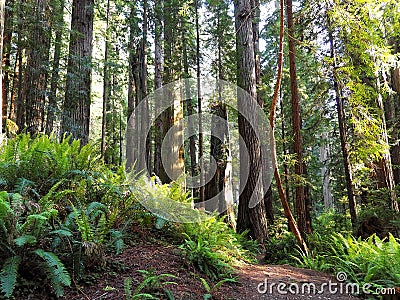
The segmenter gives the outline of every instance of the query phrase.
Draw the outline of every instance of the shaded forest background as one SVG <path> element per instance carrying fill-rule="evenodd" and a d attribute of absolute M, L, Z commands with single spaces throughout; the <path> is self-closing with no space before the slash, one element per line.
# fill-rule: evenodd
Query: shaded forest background
<path fill-rule="evenodd" d="M 282 215 L 281 200 L 292 231 L 303 237 L 313 232 L 313 219 L 326 210 L 349 216 L 354 234 L 365 237 L 375 233 L 382 237 L 389 232 L 398 234 L 398 201 L 400 174 L 399 124 L 400 120 L 400 72 L 399 63 L 400 9 L 397 1 L 325 1 L 316 3 L 307 1 L 279 3 L 241 0 L 234 3 L 227 1 L 152 0 L 136 1 L 51 0 L 23 1 L 9 0 L 2 9 L 2 130 L 9 139 L 22 132 L 35 136 L 41 133 L 50 134 L 61 140 L 69 134 L 84 145 L 90 142 L 97 144 L 104 162 L 112 167 L 123 164 L 157 175 L 163 183 L 171 182 L 161 160 L 161 144 L 167 132 L 179 119 L 194 113 L 207 112 L 230 121 L 243 137 L 250 156 L 250 165 L 240 166 L 251 170 L 239 197 L 239 183 L 234 181 L 232 195 L 226 195 L 226 185 L 231 183 L 227 171 L 232 147 L 229 143 L 229 131 L 224 131 L 224 141 L 204 134 L 201 121 L 192 125 L 198 128 L 198 134 L 187 139 L 181 152 L 179 169 L 193 176 L 200 175 L 200 188 L 189 189 L 190 194 L 200 203 L 222 192 L 221 202 L 234 198 L 238 207 L 226 210 L 227 220 L 240 232 L 246 231 L 263 246 L 268 242 L 268 226 Z M 228 109 L 218 98 L 212 103 L 203 101 L 200 78 L 196 96 L 179 109 L 169 108 L 156 119 L 146 140 L 125 141 L 125 132 L 129 118 L 137 105 L 151 93 L 161 87 L 180 79 L 201 76 L 234 82 L 250 94 L 271 118 L 277 145 L 278 172 L 275 176 L 279 185 L 256 191 L 260 201 L 257 206 L 249 208 L 248 202 L 257 185 L 257 177 L 264 172 L 259 143 L 252 133 L 242 115 Z M 145 162 L 135 161 L 127 155 L 133 143 L 138 143 L 139 153 L 145 153 Z M 210 156 L 218 162 L 216 172 L 207 184 L 204 180 L 210 164 Z M 144 119 L 155 113 L 156 108 L 149 105 Z M 219 125 L 214 123 L 207 129 L 212 133 Z"/>
<path fill-rule="evenodd" d="M 153 222 L 159 229 L 165 225 L 165 218 L 148 212 L 137 203 L 147 197 L 166 198 L 201 206 L 202 201 L 218 196 L 217 207 L 204 207 L 209 211 L 219 210 L 219 216 L 197 225 L 175 224 L 182 251 L 194 265 L 211 267 L 208 275 L 211 280 L 221 279 L 232 261 L 246 258 L 249 251 L 259 247 L 268 262 L 298 262 L 303 266 L 333 272 L 344 268 L 353 281 L 384 283 L 399 287 L 399 269 L 398 260 L 400 173 L 400 6 L 395 0 L 314 1 L 204 0 L 10 0 L 1 2 L 2 65 L 1 72 L 1 128 L 4 138 L 0 158 L 0 223 L 5 242 L 0 247 L 0 256 L 5 262 L 0 273 L 1 289 L 9 297 L 14 291 L 19 263 L 28 270 L 37 257 L 50 268 L 49 277 L 56 295 L 63 295 L 62 286 L 72 284 L 67 269 L 77 281 L 84 271 L 76 266 L 92 266 L 107 243 L 122 252 L 123 232 L 129 222 Z M 237 84 L 256 102 L 270 122 L 276 141 L 276 169 L 272 186 L 256 184 L 269 178 L 261 143 L 250 123 L 257 119 L 256 109 L 250 112 L 250 122 L 239 112 L 241 107 L 253 109 L 246 97 L 238 96 L 238 109 L 229 108 L 220 96 L 206 102 L 202 85 L 205 77 Z M 200 113 L 212 114 L 212 122 L 203 122 L 200 118 L 190 125 L 197 134 L 184 139 L 183 147 L 174 150 L 178 156 L 172 171 L 198 177 L 199 187 L 186 189 L 169 176 L 161 155 L 162 144 L 169 130 L 183 118 Z M 186 99 L 163 111 L 152 123 L 147 137 L 125 135 L 133 112 L 143 102 L 145 108 L 135 126 L 144 126 L 157 113 L 158 103 L 141 101 L 162 87 L 185 78 L 193 78 L 197 84 L 194 94 L 187 90 Z M 239 174 L 249 173 L 247 180 L 232 180 L 231 163 L 240 161 Z M 131 170 L 135 173 L 145 170 L 149 178 L 128 175 Z M 232 144 L 239 134 L 243 139 L 244 145 Z M 210 175 L 212 161 L 217 162 L 215 172 Z M 249 161 L 242 159 L 246 151 Z M 255 195 L 256 205 L 250 199 Z M 294 254 L 296 241 L 299 247 Z"/>
<path fill-rule="evenodd" d="M 279 3 L 243 3 L 236 4 L 236 11 L 243 9 L 251 19 L 252 47 L 244 50 L 236 41 L 242 38 L 240 15 L 235 18 L 232 3 L 221 1 L 145 1 L 141 2 L 117 1 L 7 1 L 4 9 L 2 107 L 2 129 L 9 137 L 21 132 L 54 134 L 60 138 L 66 133 L 86 144 L 89 139 L 99 142 L 104 160 L 111 164 L 121 164 L 124 159 L 124 133 L 127 121 L 135 106 L 152 91 L 180 78 L 207 76 L 234 82 L 249 91 L 256 87 L 257 102 L 269 113 L 277 71 L 279 35 Z M 398 213 L 397 195 L 400 176 L 399 167 L 399 70 L 398 66 L 399 30 L 399 8 L 396 2 L 387 1 L 354 3 L 326 1 L 321 3 L 297 2 L 293 7 L 289 0 L 286 4 L 285 38 L 282 83 L 279 95 L 275 133 L 278 150 L 278 158 L 287 199 L 294 204 L 298 222 L 302 232 L 311 232 L 310 215 L 329 209 L 350 213 L 353 226 L 357 224 L 357 206 L 387 209 Z M 208 160 L 200 161 L 199 157 L 212 155 L 219 159 L 224 159 L 223 141 L 216 141 L 200 134 L 185 141 L 185 170 L 196 175 Z M 160 140 L 174 121 L 170 110 L 153 126 L 152 135 L 146 145 L 149 168 L 164 181 L 168 181 L 160 163 Z M 201 90 L 197 98 L 184 108 L 184 115 L 205 111 L 227 118 L 226 108 L 216 103 L 201 103 Z M 240 56 L 247 50 L 254 52 L 252 66 L 239 66 Z M 278 197 L 267 192 L 265 213 L 272 222 L 275 206 L 268 199 Z M 243 71 L 255 75 L 255 82 L 242 82 Z M 204 187 L 192 193 L 203 201 Z M 221 191 L 220 187 L 208 193 Z M 241 68 L 255 68 L 249 71 Z"/>

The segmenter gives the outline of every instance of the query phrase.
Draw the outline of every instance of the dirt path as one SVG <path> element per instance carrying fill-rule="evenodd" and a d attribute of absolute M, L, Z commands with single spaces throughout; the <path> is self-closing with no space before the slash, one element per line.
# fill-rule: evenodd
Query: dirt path
<path fill-rule="evenodd" d="M 149 270 L 154 267 L 156 274 L 168 273 L 178 277 L 171 280 L 178 283 L 167 287 L 173 292 L 175 299 L 190 300 L 202 300 L 206 290 L 200 280 L 201 274 L 194 270 L 186 267 L 178 250 L 172 246 L 167 245 L 143 243 L 126 249 L 122 255 L 109 257 L 119 269 L 112 271 L 106 271 L 91 285 L 81 286 L 78 293 L 72 290 L 68 291 L 63 299 L 69 300 L 88 299 L 92 300 L 107 299 L 125 299 L 123 282 L 125 278 L 130 277 L 135 288 L 144 278 L 137 270 Z M 330 294 L 328 287 L 322 294 L 315 294 L 313 290 L 307 292 L 312 282 L 318 292 L 323 283 L 333 282 L 333 278 L 328 275 L 311 270 L 299 269 L 285 265 L 278 266 L 268 265 L 257 265 L 245 264 L 238 271 L 238 283 L 232 284 L 225 284 L 213 294 L 214 299 L 227 300 L 231 299 L 238 300 L 263 299 L 356 299 L 343 294 Z M 289 292 L 298 289 L 300 294 L 294 295 Z M 280 293 L 277 284 L 281 284 Z M 301 294 L 302 287 L 305 293 Z"/>

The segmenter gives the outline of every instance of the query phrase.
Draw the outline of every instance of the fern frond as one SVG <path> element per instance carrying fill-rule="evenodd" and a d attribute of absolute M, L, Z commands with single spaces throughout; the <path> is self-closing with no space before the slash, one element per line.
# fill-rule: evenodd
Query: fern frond
<path fill-rule="evenodd" d="M 207 281 L 203 278 L 200 278 L 201 281 L 204 287 L 209 294 L 211 292 L 211 288 Z"/>
<path fill-rule="evenodd" d="M 101 203 L 97 202 L 91 202 L 87 208 L 86 212 L 88 216 L 90 216 L 91 221 L 92 221 L 99 216 L 99 214 L 103 213 L 107 214 L 108 213 L 108 209 L 107 206 Z"/>
<path fill-rule="evenodd" d="M 15 239 L 14 238 L 14 243 L 18 246 L 20 247 L 25 245 L 26 244 L 35 244 L 37 240 L 35 236 L 31 235 L 24 235 Z"/>
<path fill-rule="evenodd" d="M 70 216 L 74 218 L 79 232 L 80 232 L 82 239 L 85 242 L 89 242 L 93 240 L 93 236 L 94 234 L 90 225 L 90 223 L 86 214 L 79 209 L 77 209 L 71 202 L 71 204 L 73 211 L 70 215 Z"/>
<path fill-rule="evenodd" d="M 52 186 L 46 195 L 45 195 L 38 201 L 39 205 L 45 208 L 49 208 L 53 206 L 53 204 L 69 194 L 71 194 L 74 192 L 71 190 L 65 190 L 58 192 L 55 191 L 59 188 L 59 186 L 65 183 L 65 179 L 62 179 Z"/>
<path fill-rule="evenodd" d="M 70 237 L 74 234 L 71 233 L 71 231 L 64 229 L 59 229 L 57 230 L 52 231 L 49 233 L 53 234 L 58 235 L 65 237 Z"/>
<path fill-rule="evenodd" d="M 128 277 L 124 279 L 124 287 L 125 295 L 127 300 L 130 300 L 132 296 L 132 279 Z"/>
<path fill-rule="evenodd" d="M 21 260 L 20 256 L 14 256 L 7 259 L 4 264 L 0 274 L 1 289 L 2 291 L 6 296 L 6 297 L 10 297 L 12 294 L 15 288 L 17 280 L 18 272 L 18 268 L 21 261 Z"/>
<path fill-rule="evenodd" d="M 36 185 L 36 183 L 32 181 L 22 177 L 20 178 L 18 178 L 16 184 L 15 184 L 13 192 L 16 193 L 23 195 L 27 195 L 28 191 L 33 190 L 33 189 Z"/>
<path fill-rule="evenodd" d="M 123 235 L 121 231 L 113 229 L 110 230 L 111 236 L 111 244 L 115 244 L 116 252 L 117 255 L 121 254 L 123 249 L 124 245 Z"/>
<path fill-rule="evenodd" d="M 0 218 L 3 218 L 8 215 L 11 210 L 10 205 L 8 201 L 9 194 L 5 191 L 1 191 L 3 192 L 0 192 Z"/>
<path fill-rule="evenodd" d="M 48 278 L 49 278 L 53 288 L 54 288 L 57 297 L 61 296 L 64 294 L 62 286 L 70 286 L 71 282 L 71 279 L 69 274 L 65 267 L 58 257 L 54 253 L 45 251 L 41 249 L 38 249 L 33 252 L 44 260 L 45 264 L 45 271 Z"/>

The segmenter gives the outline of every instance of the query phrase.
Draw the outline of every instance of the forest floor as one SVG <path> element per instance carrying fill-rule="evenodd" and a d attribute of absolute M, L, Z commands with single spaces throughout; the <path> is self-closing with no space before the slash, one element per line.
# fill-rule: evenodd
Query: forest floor
<path fill-rule="evenodd" d="M 169 280 L 178 283 L 166 286 L 173 292 L 175 299 L 190 300 L 201 300 L 207 292 L 198 277 L 207 277 L 192 269 L 188 269 L 177 249 L 172 246 L 159 244 L 143 243 L 126 249 L 122 255 L 110 258 L 125 268 L 118 272 L 107 272 L 102 275 L 95 284 L 88 286 L 81 286 L 79 292 L 71 291 L 63 298 L 70 300 L 87 299 L 93 300 L 108 299 L 125 299 L 124 288 L 124 279 L 129 276 L 135 284 L 143 281 L 143 276 L 136 270 L 141 269 L 147 270 L 154 268 L 157 274 L 168 273 L 178 277 Z M 237 269 L 238 283 L 224 283 L 213 295 L 213 299 L 232 299 L 236 300 L 267 299 L 339 299 L 343 300 L 356 298 L 341 294 L 330 294 L 328 290 L 321 294 L 315 294 L 285 295 L 277 293 L 277 289 L 273 287 L 273 294 L 260 294 L 257 289 L 258 285 L 266 280 L 269 287 L 273 283 L 297 283 L 300 287 L 301 283 L 313 283 L 319 288 L 322 283 L 335 282 L 333 276 L 311 270 L 294 268 L 288 265 L 278 265 L 244 264 L 241 268 Z M 168 299 L 161 296 L 160 299 Z"/>
<path fill-rule="evenodd" d="M 132 281 L 132 291 L 145 279 L 138 270 L 154 270 L 155 274 L 173 274 L 177 278 L 166 278 L 170 281 L 177 283 L 164 286 L 173 292 L 175 299 L 186 300 L 202 300 L 207 291 L 199 278 L 207 278 L 207 276 L 188 266 L 185 262 L 178 247 L 170 241 L 160 238 L 159 233 L 146 231 L 134 236 L 130 242 L 125 248 L 122 254 L 118 255 L 110 253 L 106 255 L 105 260 L 108 264 L 101 271 L 91 272 L 86 275 L 84 282 L 65 290 L 64 300 L 122 300 L 126 299 L 124 288 L 124 280 L 129 277 Z M 348 300 L 357 298 L 341 293 L 330 293 L 327 286 L 323 293 L 319 293 L 322 284 L 337 283 L 334 277 L 328 274 L 306 269 L 301 269 L 286 265 L 264 265 L 261 260 L 258 264 L 250 264 L 244 263 L 240 268 L 236 268 L 237 274 L 237 283 L 225 283 L 214 292 L 211 299 L 222 300 L 280 299 L 327 299 Z M 35 291 L 31 290 L 28 294 L 14 299 L 47 299 L 53 299 L 44 291 Z M 291 284 L 292 290 L 299 286 L 300 293 L 295 295 L 290 293 L 279 293 L 277 287 L 279 283 L 286 285 L 286 292 Z M 305 293 L 301 293 L 302 285 L 306 285 L 313 282 L 317 289 L 317 293 L 308 293 L 305 287 Z M 160 289 L 159 299 L 169 299 L 164 295 Z M 258 291 L 259 285 L 261 290 L 267 287 L 267 291 L 263 294 Z"/>

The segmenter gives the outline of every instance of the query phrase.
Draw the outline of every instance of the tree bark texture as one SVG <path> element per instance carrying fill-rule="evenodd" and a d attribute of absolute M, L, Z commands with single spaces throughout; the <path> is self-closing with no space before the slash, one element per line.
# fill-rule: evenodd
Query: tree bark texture
<path fill-rule="evenodd" d="M 68 62 L 66 84 L 66 91 L 63 106 L 63 113 L 61 125 L 61 134 L 71 134 L 73 139 L 79 139 L 83 145 L 88 143 L 89 139 L 90 110 L 91 98 L 91 72 L 92 68 L 91 63 L 92 52 L 94 5 L 94 0 L 74 0 L 72 6 L 72 15 Z"/>
<path fill-rule="evenodd" d="M 241 178 L 240 183 L 241 193 L 239 197 L 237 228 L 239 232 L 249 229 L 249 235 L 258 240 L 261 245 L 265 245 L 267 237 L 267 222 L 264 203 L 262 202 L 264 195 L 262 184 L 257 184 L 262 173 L 260 142 L 255 131 L 250 122 L 257 125 L 257 102 L 256 81 L 254 51 L 252 21 L 251 17 L 252 11 L 251 0 L 235 0 L 235 19 L 237 51 L 237 84 L 241 88 L 248 94 L 246 95 L 239 93 L 238 98 L 239 117 L 238 115 L 239 133 L 243 140 L 240 146 L 240 172 L 241 176 L 248 173 L 247 183 Z M 258 203 L 254 207 L 250 208 L 250 201 Z M 254 120 L 249 120 L 244 117 L 244 112 Z M 247 151 L 248 159 L 244 159 Z"/>

